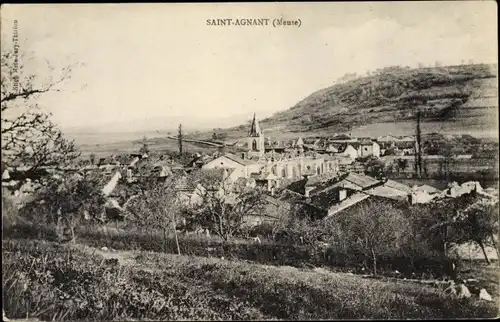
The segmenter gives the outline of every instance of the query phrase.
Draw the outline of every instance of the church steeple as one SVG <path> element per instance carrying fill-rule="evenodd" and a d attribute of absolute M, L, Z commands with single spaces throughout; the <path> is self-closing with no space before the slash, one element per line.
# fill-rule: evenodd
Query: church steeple
<path fill-rule="evenodd" d="M 256 115 L 254 112 L 254 114 L 251 126 L 249 133 L 249 136 L 254 137 L 258 137 L 262 135 L 262 133 L 259 124 L 257 117 L 256 119 Z"/>
<path fill-rule="evenodd" d="M 252 155 L 262 157 L 265 151 L 265 139 L 260 127 L 255 112 L 254 114 L 250 130 L 248 136 L 247 140 L 248 140 L 249 155 Z"/>

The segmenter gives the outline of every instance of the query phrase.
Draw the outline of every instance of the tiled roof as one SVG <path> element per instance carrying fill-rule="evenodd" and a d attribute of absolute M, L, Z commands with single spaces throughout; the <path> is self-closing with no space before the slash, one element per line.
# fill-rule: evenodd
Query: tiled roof
<path fill-rule="evenodd" d="M 311 201 L 308 203 L 319 209 L 327 211 L 333 206 L 339 203 L 338 197 L 340 188 L 337 188 L 324 191 L 315 195 L 311 197 Z M 347 197 L 357 193 L 355 190 L 345 189 L 347 193 Z"/>
<path fill-rule="evenodd" d="M 411 193 L 412 191 L 412 189 L 408 186 L 401 183 L 397 182 L 393 180 L 387 180 L 384 184 L 384 186 L 390 187 L 398 190 L 403 191 L 407 193 Z"/>
<path fill-rule="evenodd" d="M 416 188 L 419 190 L 421 190 L 426 192 L 430 194 L 436 193 L 440 193 L 441 191 L 438 189 L 434 187 L 427 185 L 425 185 L 425 184 Z"/>
<path fill-rule="evenodd" d="M 388 186 L 378 186 L 373 188 L 366 190 L 366 193 L 371 195 L 390 199 L 397 200 L 406 200 L 408 197 L 408 193 L 404 191 Z"/>
<path fill-rule="evenodd" d="M 394 143 L 395 146 L 400 149 L 411 149 L 415 148 L 415 142 L 411 141 L 398 141 Z"/>
<path fill-rule="evenodd" d="M 324 183 L 332 179 L 337 178 L 337 174 L 336 173 L 332 173 L 328 172 L 330 173 L 325 173 L 318 175 L 316 175 L 309 177 L 305 185 L 308 186 L 315 186 L 321 183 Z"/>
<path fill-rule="evenodd" d="M 207 186 L 209 184 L 213 184 L 221 181 L 224 173 L 224 169 L 218 168 L 214 168 L 216 169 L 197 170 L 196 173 L 191 174 L 182 176 L 176 183 L 175 188 L 178 191 L 182 191 L 193 192 L 197 187 L 199 183 L 203 186 Z"/>
<path fill-rule="evenodd" d="M 360 188 L 365 189 L 380 183 L 381 182 L 373 178 L 362 174 L 358 174 L 350 172 L 348 174 L 341 178 L 337 184 L 341 185 L 343 181 L 346 181 L 360 187 Z"/>
<path fill-rule="evenodd" d="M 339 134 L 341 135 L 337 135 L 332 138 L 332 140 L 349 140 L 353 139 L 349 136 L 344 134 Z"/>
<path fill-rule="evenodd" d="M 227 153 L 223 155 L 232 161 L 233 161 L 242 165 L 250 165 L 255 163 L 250 160 L 244 159 L 243 159 L 231 153 Z"/>
<path fill-rule="evenodd" d="M 369 198 L 371 196 L 364 193 L 359 192 L 351 195 L 347 198 L 341 202 L 334 205 L 328 209 L 328 217 L 336 214 L 343 210 L 355 205 L 360 202 Z"/>

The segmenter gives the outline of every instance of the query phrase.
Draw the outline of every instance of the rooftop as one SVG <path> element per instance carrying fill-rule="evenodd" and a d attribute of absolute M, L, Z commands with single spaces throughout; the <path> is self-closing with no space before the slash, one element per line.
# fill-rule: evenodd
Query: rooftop
<path fill-rule="evenodd" d="M 250 165 L 254 164 L 254 162 L 250 160 L 246 159 L 243 159 L 231 153 L 225 153 L 224 156 L 232 161 L 233 161 L 242 165 Z"/>

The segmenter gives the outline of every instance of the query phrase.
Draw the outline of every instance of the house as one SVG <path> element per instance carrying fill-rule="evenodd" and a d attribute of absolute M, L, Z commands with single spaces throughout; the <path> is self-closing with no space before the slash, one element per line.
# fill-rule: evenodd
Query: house
<path fill-rule="evenodd" d="M 400 183 L 390 180 L 382 182 L 368 176 L 352 173 L 350 173 L 341 177 L 319 182 L 300 182 L 292 184 L 288 188 L 290 192 L 296 194 L 294 202 L 300 205 L 300 213 L 317 219 L 331 216 L 348 209 L 353 206 L 368 199 L 376 199 L 384 202 L 399 203 L 406 203 L 410 198 L 411 188 Z M 301 194 L 301 189 L 304 189 L 305 194 Z"/>
<path fill-rule="evenodd" d="M 110 180 L 103 188 L 102 191 L 105 196 L 109 196 L 113 191 L 118 183 L 118 182 L 122 177 L 120 172 L 118 171 L 117 171 Z"/>
<path fill-rule="evenodd" d="M 415 191 L 423 191 L 431 195 L 434 194 L 439 194 L 441 191 L 436 188 L 433 187 L 425 184 L 420 186 L 416 186 L 412 189 Z"/>
<path fill-rule="evenodd" d="M 392 143 L 399 140 L 399 138 L 395 136 L 389 135 L 385 136 L 382 136 L 377 138 L 377 141 L 381 143 Z"/>
<path fill-rule="evenodd" d="M 300 136 L 295 143 L 294 146 L 303 146 L 304 144 L 304 142 Z"/>
<path fill-rule="evenodd" d="M 264 186 L 266 187 L 267 191 L 271 192 L 274 194 L 275 189 L 279 187 L 279 181 L 277 176 L 271 172 L 262 172 L 258 174 L 251 174 L 251 178 L 254 179 L 257 185 Z"/>
<path fill-rule="evenodd" d="M 330 144 L 326 144 L 325 152 L 326 151 L 328 153 L 338 153 L 339 151 L 336 145 L 331 143 Z"/>
<path fill-rule="evenodd" d="M 456 198 L 461 196 L 465 194 L 469 194 L 474 191 L 475 192 L 479 192 L 479 194 L 483 190 L 479 182 L 475 181 L 469 181 L 471 182 L 466 182 L 460 185 L 459 185 L 455 182 L 452 183 L 449 188 L 443 191 L 440 196 L 443 197 Z"/>
<path fill-rule="evenodd" d="M 6 169 L 5 169 L 2 174 L 2 181 L 6 181 L 10 180 L 10 175 L 8 170 Z"/>
<path fill-rule="evenodd" d="M 377 142 L 373 141 L 360 141 L 362 142 L 352 143 L 352 145 L 357 151 L 357 152 L 359 158 L 363 158 L 372 156 L 376 157 L 380 157 L 380 146 Z"/>
<path fill-rule="evenodd" d="M 354 142 L 353 144 L 344 144 L 339 147 L 338 150 L 339 151 L 337 155 L 352 158 L 350 159 L 354 160 L 359 157 L 358 152 L 358 150 L 353 146 Z"/>
<path fill-rule="evenodd" d="M 415 154 L 417 150 L 416 146 L 416 142 L 412 141 L 397 141 L 399 142 L 394 142 L 395 154 L 400 156 L 407 155 L 415 155 Z"/>
<path fill-rule="evenodd" d="M 402 201 L 407 201 L 411 192 L 411 188 L 405 185 L 396 182 L 391 180 L 387 180 L 389 181 L 383 183 L 383 184 L 366 190 L 366 193 L 372 196 L 375 196 L 393 200 Z"/>
<path fill-rule="evenodd" d="M 231 153 L 226 153 L 203 165 L 201 169 L 218 169 L 216 168 L 234 169 L 233 176 L 238 177 L 249 178 L 252 173 L 259 173 L 262 166 L 253 161 L 246 159 L 241 158 Z"/>

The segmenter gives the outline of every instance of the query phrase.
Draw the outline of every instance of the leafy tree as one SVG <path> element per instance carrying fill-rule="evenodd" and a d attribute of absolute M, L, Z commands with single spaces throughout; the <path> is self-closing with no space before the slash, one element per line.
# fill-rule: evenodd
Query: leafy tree
<path fill-rule="evenodd" d="M 400 171 L 404 172 L 407 169 L 408 165 L 408 160 L 406 159 L 398 159 L 397 162 L 397 166 L 398 172 Z"/>
<path fill-rule="evenodd" d="M 370 159 L 366 164 L 365 173 L 370 176 L 377 178 L 380 178 L 386 175 L 386 167 L 384 162 L 378 159 Z"/>
<path fill-rule="evenodd" d="M 45 112 L 39 105 L 39 99 L 43 94 L 62 91 L 61 86 L 65 81 L 69 79 L 74 66 L 63 67 L 59 76 L 55 77 L 55 69 L 50 67 L 52 72 L 51 78 L 42 79 L 39 75 L 27 72 L 22 62 L 23 54 L 19 60 L 14 52 L 2 45 L 1 64 L 2 76 L 1 83 L 1 103 L 2 121 L 1 132 L 2 160 L 12 165 L 23 164 L 29 167 L 28 172 L 34 172 L 41 167 L 49 165 L 59 165 L 70 162 L 79 156 L 73 141 L 66 140 L 59 128 L 50 120 L 50 114 Z M 21 63 L 14 63 L 15 59 Z"/>

